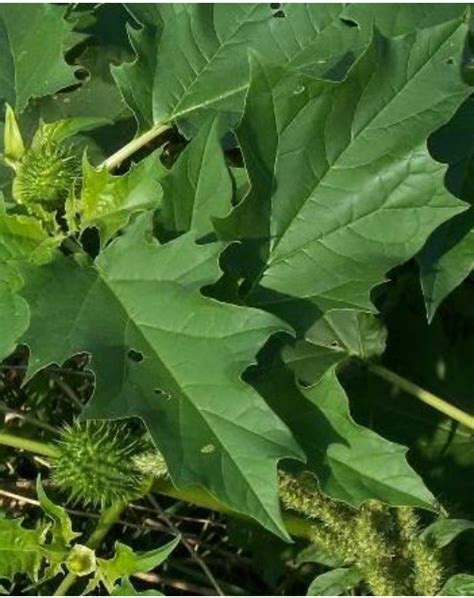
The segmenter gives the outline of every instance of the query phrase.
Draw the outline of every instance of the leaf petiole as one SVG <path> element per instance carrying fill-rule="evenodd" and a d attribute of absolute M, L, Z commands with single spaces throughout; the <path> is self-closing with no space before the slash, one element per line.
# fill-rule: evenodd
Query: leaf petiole
<path fill-rule="evenodd" d="M 474 431 L 474 417 L 435 395 L 403 377 L 380 365 L 372 364 L 368 364 L 369 370 L 383 379 L 415 397 L 424 403 L 429 405 L 438 411 L 460 423 Z"/>
<path fill-rule="evenodd" d="M 167 123 L 164 124 L 158 123 L 148 130 L 125 145 L 116 152 L 110 156 L 100 164 L 99 168 L 111 171 L 117 168 L 121 163 L 147 144 L 149 143 L 161 134 L 171 128 L 171 125 Z"/>

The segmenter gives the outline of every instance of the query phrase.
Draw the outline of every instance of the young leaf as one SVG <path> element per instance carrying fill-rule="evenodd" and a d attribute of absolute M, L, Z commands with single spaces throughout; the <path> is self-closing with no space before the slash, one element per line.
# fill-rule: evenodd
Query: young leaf
<path fill-rule="evenodd" d="M 199 238 L 213 231 L 213 219 L 224 216 L 231 210 L 232 188 L 232 182 L 225 161 L 220 143 L 219 124 L 218 119 L 212 119 L 207 122 L 181 154 L 168 175 L 162 180 L 163 192 L 163 199 L 161 221 L 165 229 L 170 232 L 186 232 L 192 229 Z"/>
<path fill-rule="evenodd" d="M 51 545 L 51 549 L 65 551 L 70 545 L 72 540 L 81 535 L 73 531 L 71 520 L 66 510 L 62 507 L 52 502 L 46 494 L 42 485 L 40 477 L 38 477 L 36 487 L 37 494 L 40 505 L 44 512 L 52 522 L 52 526 L 48 530 L 52 534 Z"/>
<path fill-rule="evenodd" d="M 8 161 L 13 164 L 21 159 L 25 151 L 25 148 L 22 136 L 14 112 L 8 104 L 6 106 L 4 135 L 4 153 L 6 161 Z"/>
<path fill-rule="evenodd" d="M 74 73 L 74 69 L 65 62 L 64 54 L 72 26 L 63 17 L 66 8 L 49 4 L 37 4 L 29 6 L 27 10 L 19 4 L 1 4 L 0 9 L 0 76 L 2 80 L 2 90 L 0 94 L 0 100 L 6 101 L 14 107 L 17 112 L 22 112 L 30 99 L 52 94 L 60 89 L 77 83 Z"/>
<path fill-rule="evenodd" d="M 271 334 L 286 329 L 280 320 L 259 310 L 226 304 L 202 296 L 198 289 L 215 281 L 219 275 L 218 259 L 223 247 L 219 244 L 196 245 L 190 233 L 161 246 L 149 236 L 149 216 L 143 216 L 101 254 L 94 267 L 78 267 L 71 259 L 59 259 L 50 265 L 25 272 L 26 285 L 22 293 L 33 307 L 30 328 L 22 340 L 31 347 L 30 374 L 52 362 L 61 363 L 75 353 L 86 351 L 92 354 L 97 384 L 96 393 L 85 413 L 86 417 L 112 419 L 136 415 L 142 417 L 165 458 L 174 482 L 179 486 L 202 485 L 233 509 L 247 514 L 282 536 L 287 537 L 281 520 L 277 496 L 276 462 L 283 457 L 302 458 L 302 454 L 288 430 L 254 390 L 240 379 L 242 371 L 255 360 L 255 355 Z"/>
<path fill-rule="evenodd" d="M 0 203 L 0 256 L 5 263 L 15 263 L 21 261 L 27 261 L 37 264 L 42 264 L 51 260 L 62 239 L 62 235 L 50 236 L 43 227 L 40 221 L 31 216 L 14 214 L 9 214 L 2 210 L 2 206 Z"/>
<path fill-rule="evenodd" d="M 162 194 L 160 183 L 165 171 L 160 162 L 157 153 L 153 153 L 138 164 L 133 166 L 127 173 L 121 176 L 114 176 L 105 169 L 96 169 L 89 164 L 85 158 L 83 162 L 83 180 L 80 200 L 75 208 L 79 211 L 81 229 L 84 230 L 89 227 L 94 226 L 100 230 L 102 244 L 105 245 L 111 237 L 126 225 L 133 214 L 153 208 L 159 205 Z"/>
<path fill-rule="evenodd" d="M 332 570 L 317 576 L 311 583 L 307 592 L 307 596 L 334 596 L 347 595 L 349 591 L 359 584 L 363 578 L 359 570 L 355 567 L 349 568 L 340 568 Z"/>
<path fill-rule="evenodd" d="M 40 522 L 35 529 L 27 529 L 22 526 L 22 520 L 18 519 L 8 519 L 0 518 L 0 579 L 5 578 L 12 581 L 15 575 L 20 573 L 25 574 L 33 581 L 37 581 L 40 569 L 47 552 L 43 545 L 44 544 L 48 526 Z"/>
<path fill-rule="evenodd" d="M 157 567 L 166 560 L 180 542 L 179 537 L 154 550 L 146 552 L 135 552 L 129 547 L 119 542 L 116 543 L 114 558 L 108 560 L 102 559 L 97 559 L 97 579 L 101 581 L 105 586 L 108 592 L 112 593 L 117 580 L 125 579 L 137 573 L 145 573 Z"/>

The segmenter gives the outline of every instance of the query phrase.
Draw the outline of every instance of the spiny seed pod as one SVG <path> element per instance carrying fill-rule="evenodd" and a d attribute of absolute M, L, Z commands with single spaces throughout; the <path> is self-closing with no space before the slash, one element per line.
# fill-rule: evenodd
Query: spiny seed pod
<path fill-rule="evenodd" d="M 128 502 L 146 493 L 151 483 L 151 476 L 139 468 L 135 461 L 141 455 L 150 453 L 151 447 L 149 441 L 137 437 L 135 432 L 127 423 L 96 421 L 91 420 L 66 427 L 58 444 L 60 455 L 55 464 L 52 473 L 54 482 L 59 488 L 68 493 L 71 501 L 104 508 L 118 501 Z"/>
<path fill-rule="evenodd" d="M 48 211 L 52 211 L 61 207 L 65 201 L 80 173 L 79 161 L 70 148 L 62 144 L 55 143 L 45 138 L 44 140 L 36 143 L 24 153 L 16 168 L 16 176 L 14 180 L 12 192 L 15 200 L 26 206 L 39 204 Z"/>

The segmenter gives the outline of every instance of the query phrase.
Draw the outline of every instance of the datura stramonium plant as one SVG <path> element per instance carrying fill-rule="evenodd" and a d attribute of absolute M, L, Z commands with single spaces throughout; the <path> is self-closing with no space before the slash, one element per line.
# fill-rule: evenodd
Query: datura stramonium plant
<path fill-rule="evenodd" d="M 11 107 L 7 105 L 5 119 L 4 144 L 4 162 L 13 169 L 15 173 L 12 189 L 13 198 L 18 204 L 23 205 L 27 212 L 46 222 L 54 222 L 52 214 L 63 207 L 66 200 L 80 177 L 80 158 L 71 145 L 65 142 L 66 136 L 58 123 L 52 124 L 40 123 L 34 135 L 30 146 L 26 148 L 14 113 Z"/>
<path fill-rule="evenodd" d="M 72 502 L 104 508 L 118 502 L 128 502 L 147 493 L 154 478 L 167 475 L 166 465 L 161 455 L 147 438 L 137 432 L 127 422 L 91 421 L 77 422 L 63 430 L 61 439 L 58 443 L 59 457 L 53 467 L 53 480 L 57 487 L 67 493 Z"/>

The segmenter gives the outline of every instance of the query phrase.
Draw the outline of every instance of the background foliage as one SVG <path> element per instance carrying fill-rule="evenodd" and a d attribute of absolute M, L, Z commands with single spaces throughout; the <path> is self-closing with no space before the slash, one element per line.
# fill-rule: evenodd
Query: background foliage
<path fill-rule="evenodd" d="M 474 424 L 470 362 L 473 339 L 472 266 L 473 113 L 470 14 L 466 5 L 208 4 L 11 5 L 0 7 L 0 93 L 3 143 L 0 170 L 0 324 L 1 498 L 6 517 L 0 519 L 0 577 L 8 580 L 8 591 L 39 594 L 73 588 L 119 595 L 145 590 L 198 594 L 266 594 L 419 593 L 472 594 Z M 134 437 L 145 438 L 165 461 L 166 477 L 153 468 L 155 494 L 140 493 L 115 512 L 69 502 L 51 475 L 63 427 L 78 420 L 128 420 Z M 348 532 L 361 543 L 339 552 Z M 410 572 L 393 569 L 396 560 L 406 559 Z M 370 555 L 359 548 L 364 542 L 380 552 Z M 98 518 L 99 539 L 90 532 Z M 333 536 L 324 546 L 322 529 Z"/>

